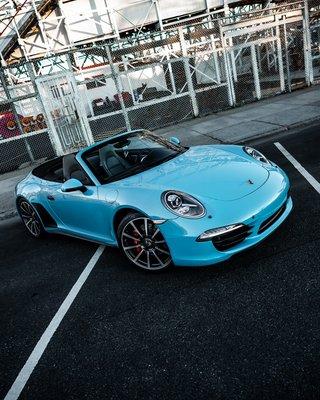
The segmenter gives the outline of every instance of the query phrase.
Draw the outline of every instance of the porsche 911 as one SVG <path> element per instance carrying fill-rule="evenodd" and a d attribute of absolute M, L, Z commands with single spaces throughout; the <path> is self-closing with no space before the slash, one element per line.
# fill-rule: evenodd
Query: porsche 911
<path fill-rule="evenodd" d="M 19 214 L 28 232 L 37 239 L 48 233 L 64 234 L 119 248 L 132 264 L 144 270 L 157 271 L 165 269 L 171 265 L 196 267 L 214 264 L 228 259 L 237 253 L 256 245 L 267 237 L 286 219 L 292 208 L 292 200 L 289 193 L 289 180 L 281 169 L 257 150 L 248 146 L 228 145 L 203 145 L 191 147 L 182 146 L 175 136 L 168 140 L 145 130 L 136 130 L 115 135 L 74 153 L 47 161 L 34 169 L 16 186 L 16 203 Z"/>

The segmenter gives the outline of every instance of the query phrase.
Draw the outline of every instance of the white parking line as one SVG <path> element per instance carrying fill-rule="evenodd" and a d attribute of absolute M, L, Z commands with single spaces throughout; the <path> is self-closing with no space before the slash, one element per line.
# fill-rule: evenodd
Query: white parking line
<path fill-rule="evenodd" d="M 45 350 L 51 339 L 74 300 L 103 252 L 105 247 L 101 245 L 98 248 L 81 274 L 63 302 L 55 315 L 39 340 L 25 364 L 18 375 L 4 399 L 5 400 L 17 400 L 27 382 L 30 376 Z"/>
<path fill-rule="evenodd" d="M 274 144 L 279 150 L 291 163 L 300 173 L 312 186 L 320 195 L 320 183 L 302 166 L 285 148 L 278 142 L 274 143 Z"/>

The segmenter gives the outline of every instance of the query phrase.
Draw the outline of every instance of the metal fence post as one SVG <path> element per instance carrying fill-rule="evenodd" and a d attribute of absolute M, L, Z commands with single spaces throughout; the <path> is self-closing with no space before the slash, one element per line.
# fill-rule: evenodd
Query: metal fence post
<path fill-rule="evenodd" d="M 190 95 L 193 111 L 195 117 L 197 117 L 199 114 L 199 110 L 197 101 L 196 97 L 196 93 L 194 89 L 192 78 L 190 70 L 189 59 L 186 57 L 183 58 L 184 69 L 186 77 L 188 89 Z"/>
<path fill-rule="evenodd" d="M 284 70 L 283 65 L 282 53 L 281 42 L 280 38 L 279 37 L 277 40 L 277 46 L 278 64 L 280 79 L 280 84 L 281 92 L 284 92 L 285 90 Z"/>
<path fill-rule="evenodd" d="M 0 79 L 5 93 L 7 98 L 10 102 L 10 106 L 12 113 L 14 116 L 16 124 L 25 144 L 28 155 L 30 159 L 31 163 L 34 163 L 35 159 L 32 152 L 30 145 L 27 140 L 24 136 L 25 134 L 22 126 L 20 120 L 14 101 L 12 100 L 10 92 L 7 86 L 6 80 L 5 77 L 4 71 L 1 67 L 0 72 Z"/>
<path fill-rule="evenodd" d="M 223 53 L 224 66 L 226 79 L 228 91 L 228 101 L 230 106 L 234 106 L 236 102 L 235 92 L 234 87 L 233 76 L 230 64 L 229 55 L 227 51 L 228 46 L 227 46 L 225 38 L 221 28 L 221 22 L 219 25 L 221 42 Z"/>
<path fill-rule="evenodd" d="M 259 101 L 261 98 L 261 91 L 259 78 L 259 74 L 257 62 L 257 58 L 255 44 L 251 44 L 251 59 L 253 72 L 255 89 L 256 93 L 256 97 Z"/>
<path fill-rule="evenodd" d="M 276 48 L 275 41 L 272 41 L 271 45 L 272 49 L 271 52 L 274 62 L 275 71 L 278 72 L 279 68 L 279 64 L 277 59 L 276 52 Z M 275 36 L 277 35 L 276 29 L 274 28 L 272 28 L 272 35 Z"/>
<path fill-rule="evenodd" d="M 128 62 L 125 56 L 121 56 L 124 68 L 126 73 L 126 77 L 128 84 L 131 96 L 132 96 L 133 104 L 136 105 L 137 103 L 136 99 L 135 98 L 134 93 L 131 82 L 130 76 L 130 72 L 128 68 Z"/>
<path fill-rule="evenodd" d="M 221 80 L 220 69 L 219 63 L 218 54 L 216 50 L 216 46 L 215 42 L 214 35 L 210 35 L 211 42 L 213 55 L 214 59 L 214 63 L 216 75 L 217 83 L 220 84 L 221 84 Z"/>
<path fill-rule="evenodd" d="M 237 68 L 236 65 L 236 59 L 233 48 L 233 39 L 231 36 L 229 39 L 230 48 L 231 48 L 229 55 L 230 53 L 231 63 L 230 70 L 232 71 L 234 82 L 238 82 Z M 226 1 L 224 1 L 224 14 L 226 18 L 230 16 L 230 9 Z"/>
<path fill-rule="evenodd" d="M 278 68 L 280 79 L 280 87 L 282 93 L 283 91 L 284 93 L 285 89 L 284 70 L 283 65 L 282 49 L 281 42 L 280 27 L 278 23 L 279 23 L 279 19 L 277 15 L 276 17 L 277 24 L 276 28 L 276 32 L 277 40 L 276 38 L 277 44 L 277 54 L 278 64 Z"/>
<path fill-rule="evenodd" d="M 118 94 L 120 104 L 122 112 L 124 117 L 127 130 L 131 131 L 131 126 L 127 110 L 126 109 L 122 94 L 122 86 L 118 72 L 115 68 L 110 50 L 109 45 L 106 45 L 106 50 L 107 56 L 111 70 L 112 77 L 113 77 Z"/>
<path fill-rule="evenodd" d="M 230 53 L 232 69 L 233 77 L 235 82 L 238 82 L 237 70 L 236 66 L 236 62 L 235 55 L 233 50 L 231 50 Z M 230 38 L 230 43 L 232 49 L 233 46 L 233 40 L 234 39 Z"/>
<path fill-rule="evenodd" d="M 177 93 L 176 89 L 175 80 L 173 72 L 170 58 L 168 52 L 166 55 L 167 62 L 168 60 L 167 67 L 167 71 L 169 71 L 170 82 L 171 84 L 172 91 L 175 95 Z M 166 73 L 165 71 L 164 74 Z"/>
<path fill-rule="evenodd" d="M 229 100 L 229 104 L 233 107 L 236 103 L 236 96 L 235 92 L 234 85 L 232 70 L 229 57 L 230 55 L 227 51 L 226 49 L 225 52 L 225 59 L 227 75 L 227 79 L 229 87 L 231 103 Z"/>
<path fill-rule="evenodd" d="M 288 84 L 288 89 L 290 93 L 291 91 L 291 81 L 290 62 L 288 48 L 287 26 L 286 23 L 286 16 L 284 16 L 284 22 L 283 26 L 284 32 L 284 44 L 286 69 L 286 72 Z"/>
<path fill-rule="evenodd" d="M 182 27 L 178 28 L 180 44 L 182 52 L 183 58 L 184 70 L 186 78 L 189 93 L 192 105 L 194 117 L 197 117 L 199 114 L 199 109 L 196 96 L 196 92 L 195 92 L 191 73 L 190 70 L 189 59 L 187 55 L 187 50 L 185 41 L 183 33 Z"/>
<path fill-rule="evenodd" d="M 311 45 L 310 23 L 309 22 L 309 9 L 308 0 L 304 0 L 303 24 L 303 44 L 304 48 L 305 70 L 305 74 L 307 85 L 309 86 L 314 83 L 313 65 Z"/>

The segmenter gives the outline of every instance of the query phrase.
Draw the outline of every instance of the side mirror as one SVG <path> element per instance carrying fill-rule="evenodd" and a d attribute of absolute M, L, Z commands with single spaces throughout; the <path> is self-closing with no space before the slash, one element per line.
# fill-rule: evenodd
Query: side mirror
<path fill-rule="evenodd" d="M 173 136 L 169 138 L 170 143 L 171 143 L 175 145 L 180 145 L 181 142 L 180 142 L 179 138 L 178 138 L 174 136 Z"/>
<path fill-rule="evenodd" d="M 68 192 L 79 191 L 83 192 L 87 190 L 86 189 L 84 185 L 77 179 L 74 179 L 72 178 L 63 183 L 61 187 L 61 191 L 64 192 Z"/>

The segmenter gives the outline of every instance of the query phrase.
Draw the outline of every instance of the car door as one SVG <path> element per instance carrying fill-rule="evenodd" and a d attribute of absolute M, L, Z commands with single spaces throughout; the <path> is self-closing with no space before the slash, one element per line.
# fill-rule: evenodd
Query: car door
<path fill-rule="evenodd" d="M 86 186 L 86 190 L 83 192 L 79 190 L 71 192 L 63 192 L 61 189 L 62 183 L 48 182 L 46 189 L 46 199 L 48 207 L 51 212 L 57 220 L 60 227 L 64 232 L 90 239 L 108 243 L 110 240 L 110 229 L 108 229 L 109 222 L 108 219 L 110 212 L 108 203 L 99 198 L 99 194 L 98 187 L 93 185 Z"/>

